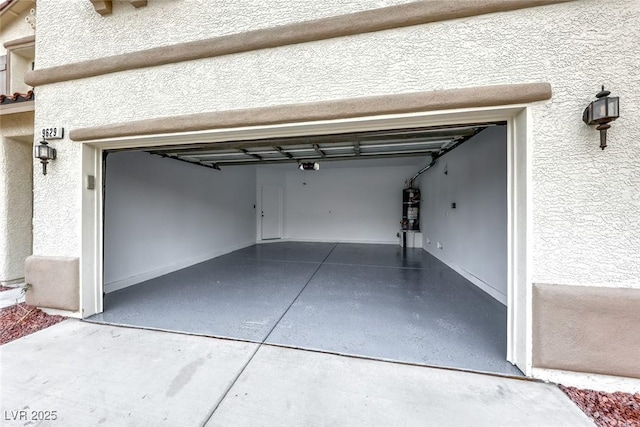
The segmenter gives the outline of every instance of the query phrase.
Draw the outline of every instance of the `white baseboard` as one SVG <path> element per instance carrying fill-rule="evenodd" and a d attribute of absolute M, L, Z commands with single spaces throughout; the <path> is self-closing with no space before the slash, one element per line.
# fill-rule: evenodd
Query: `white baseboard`
<path fill-rule="evenodd" d="M 609 393 L 619 391 L 629 393 L 640 393 L 640 379 L 612 376 L 597 374 L 539 368 L 532 368 L 532 377 L 541 380 L 578 388 L 609 392 Z"/>
<path fill-rule="evenodd" d="M 168 274 L 173 272 L 208 260 L 256 244 L 252 241 L 210 252 L 202 255 L 185 260 L 134 276 L 110 282 L 104 285 L 105 292 L 109 293 L 149 280 Z"/>
<path fill-rule="evenodd" d="M 389 244 L 398 245 L 398 240 L 386 241 L 388 240 L 362 240 L 340 239 L 309 239 L 287 238 L 283 238 L 281 239 L 258 240 L 256 243 L 259 244 L 264 244 L 282 242 L 298 242 L 321 243 L 345 243 L 368 244 Z"/>
<path fill-rule="evenodd" d="M 430 251 L 425 248 L 424 250 L 438 259 L 444 263 L 466 279 L 468 280 L 483 291 L 504 305 L 507 305 L 507 295 L 497 290 L 485 282 L 480 279 L 459 266 L 444 259 L 437 254 Z"/>

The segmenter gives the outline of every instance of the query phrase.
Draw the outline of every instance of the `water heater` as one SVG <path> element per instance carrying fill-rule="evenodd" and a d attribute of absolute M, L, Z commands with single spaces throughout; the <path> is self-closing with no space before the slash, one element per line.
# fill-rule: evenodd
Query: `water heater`
<path fill-rule="evenodd" d="M 415 188 L 407 188 L 403 190 L 403 201 L 402 220 L 401 222 L 403 231 L 420 231 L 419 220 L 420 196 L 420 190 Z"/>

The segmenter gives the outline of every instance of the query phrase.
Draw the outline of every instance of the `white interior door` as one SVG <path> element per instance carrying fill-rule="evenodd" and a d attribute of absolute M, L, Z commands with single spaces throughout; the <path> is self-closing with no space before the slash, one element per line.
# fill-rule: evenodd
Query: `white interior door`
<path fill-rule="evenodd" d="M 278 186 L 267 185 L 261 187 L 261 240 L 278 239 L 282 239 L 282 188 Z"/>

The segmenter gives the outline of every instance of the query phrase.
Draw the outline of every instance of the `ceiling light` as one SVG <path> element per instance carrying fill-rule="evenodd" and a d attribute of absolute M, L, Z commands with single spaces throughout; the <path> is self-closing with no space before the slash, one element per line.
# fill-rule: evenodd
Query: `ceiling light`
<path fill-rule="evenodd" d="M 315 162 L 300 162 L 298 165 L 298 169 L 303 170 L 319 170 L 319 163 Z"/>

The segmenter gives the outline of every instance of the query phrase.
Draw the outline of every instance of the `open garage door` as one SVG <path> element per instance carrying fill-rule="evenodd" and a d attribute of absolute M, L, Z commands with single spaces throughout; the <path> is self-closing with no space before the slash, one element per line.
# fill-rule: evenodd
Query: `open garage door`
<path fill-rule="evenodd" d="M 217 169 L 228 166 L 316 162 L 417 157 L 432 157 L 439 156 L 461 144 L 488 127 L 497 126 L 496 122 L 483 124 L 446 126 L 435 128 L 421 128 L 314 136 L 304 138 L 294 137 L 263 140 L 230 142 L 169 147 L 147 150 L 151 153 Z"/>
<path fill-rule="evenodd" d="M 104 253 L 105 311 L 92 320 L 237 339 L 351 355 L 508 374 L 520 374 L 506 359 L 507 245 L 507 136 L 505 122 L 341 134 L 157 147 L 109 153 L 106 164 Z M 411 230 L 403 223 L 403 191 L 409 187 L 420 191 L 418 226 Z M 268 222 L 263 221 L 275 209 L 281 211 Z"/>

